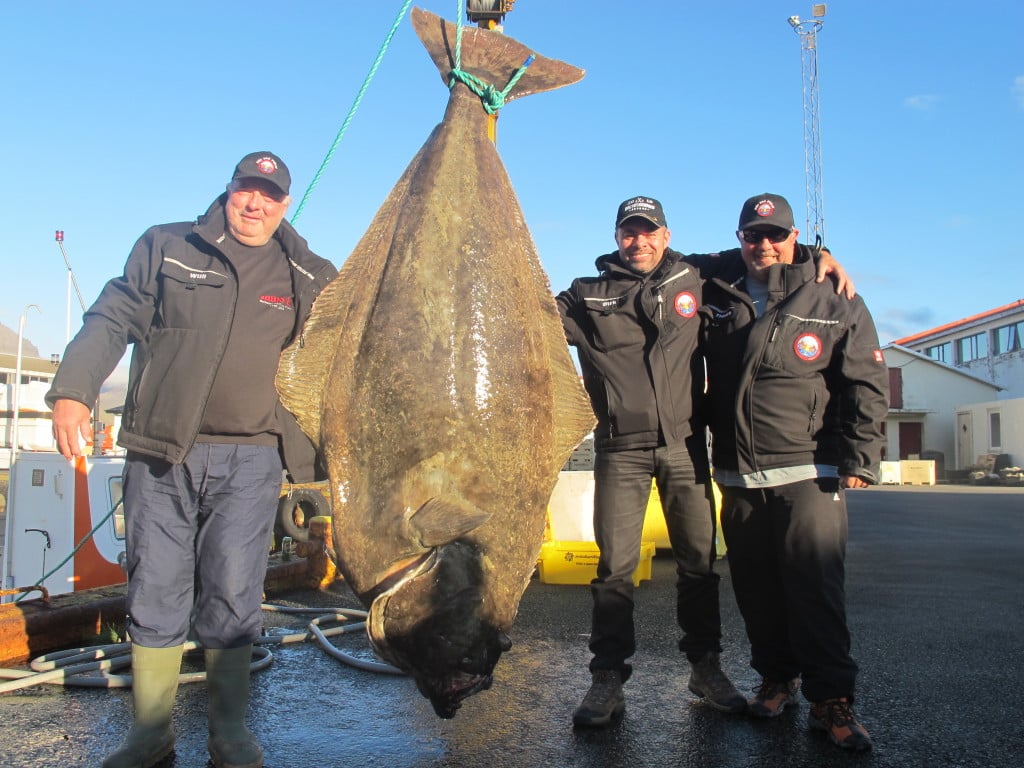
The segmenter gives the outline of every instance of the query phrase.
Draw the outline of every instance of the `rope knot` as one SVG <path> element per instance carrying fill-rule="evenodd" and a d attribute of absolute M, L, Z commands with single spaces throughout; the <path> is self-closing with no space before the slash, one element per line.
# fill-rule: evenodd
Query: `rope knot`
<path fill-rule="evenodd" d="M 456 68 L 450 71 L 449 80 L 449 88 L 453 88 L 458 82 L 462 82 L 476 95 L 481 99 L 485 111 L 489 114 L 493 114 L 499 111 L 505 104 L 505 96 L 510 88 L 499 92 L 491 83 L 486 83 L 479 78 L 464 70 Z"/>

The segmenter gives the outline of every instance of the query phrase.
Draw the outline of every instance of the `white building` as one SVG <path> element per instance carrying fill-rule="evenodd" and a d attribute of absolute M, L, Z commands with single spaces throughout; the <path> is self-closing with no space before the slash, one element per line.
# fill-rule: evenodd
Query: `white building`
<path fill-rule="evenodd" d="M 1005 466 L 1024 466 L 1024 397 L 1010 400 L 998 400 L 960 406 L 956 410 L 956 466 L 980 465 L 976 457 L 987 454 L 1002 459 Z M 994 468 L 999 470 L 998 461 Z"/>
<path fill-rule="evenodd" d="M 51 425 L 51 412 L 44 400 L 45 393 L 49 390 L 56 371 L 56 365 L 48 359 L 22 356 L 20 374 L 20 391 L 16 392 L 16 381 L 18 377 L 17 354 L 0 353 L 0 468 L 8 468 L 13 437 L 14 421 L 14 403 L 17 398 L 19 406 L 18 441 L 19 449 L 32 450 L 54 450 Z"/>
<path fill-rule="evenodd" d="M 899 339 L 892 343 L 921 353 L 932 359 L 988 380 L 1001 388 L 998 399 L 1024 398 L 1024 298 L 1004 306 Z"/>
<path fill-rule="evenodd" d="M 968 371 L 943 364 L 919 352 L 891 343 L 882 349 L 889 370 L 890 404 L 884 427 L 887 440 L 884 458 L 890 461 L 918 458 L 935 460 L 938 480 L 950 469 L 966 469 L 974 465 L 976 457 L 961 456 L 957 451 L 957 414 L 965 405 L 990 401 L 999 396 L 999 386 Z"/>

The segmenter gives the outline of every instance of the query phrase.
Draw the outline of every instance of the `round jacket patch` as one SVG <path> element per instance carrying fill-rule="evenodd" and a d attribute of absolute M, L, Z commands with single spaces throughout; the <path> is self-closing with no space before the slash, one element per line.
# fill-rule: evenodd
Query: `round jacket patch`
<path fill-rule="evenodd" d="M 674 300 L 674 307 L 676 312 L 681 316 L 685 318 L 689 318 L 694 316 L 697 310 L 697 301 L 693 294 L 689 292 L 682 292 L 677 294 Z"/>
<path fill-rule="evenodd" d="M 799 358 L 806 361 L 812 361 L 816 359 L 820 356 L 822 349 L 822 341 L 815 335 L 810 333 L 800 334 L 794 343 L 794 350 Z"/>

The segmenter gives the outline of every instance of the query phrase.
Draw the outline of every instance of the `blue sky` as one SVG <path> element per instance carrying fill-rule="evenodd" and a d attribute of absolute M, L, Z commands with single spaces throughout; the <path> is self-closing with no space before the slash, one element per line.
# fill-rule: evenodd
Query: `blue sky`
<path fill-rule="evenodd" d="M 45 358 L 65 347 L 67 271 L 53 232 L 64 229 L 67 252 L 87 305 L 119 270 L 136 238 L 151 224 L 195 218 L 222 190 L 236 161 L 250 150 L 271 149 L 287 160 L 293 176 L 293 213 L 330 148 L 403 0 L 162 3 L 40 0 L 6 7 L 0 59 L 0 146 L 3 156 L 0 322 L 15 330 L 28 303 L 25 334 Z M 613 248 L 613 215 L 620 200 L 641 193 L 663 200 L 675 249 L 698 253 L 732 246 L 738 210 L 745 197 L 767 190 L 788 196 L 804 229 L 804 140 L 799 38 L 786 22 L 789 15 L 812 16 L 807 0 L 735 1 L 517 0 L 503 31 L 544 55 L 562 59 L 588 71 L 577 85 L 511 102 L 500 114 L 498 145 L 555 292 L 593 269 L 594 257 Z M 833 0 L 818 34 L 824 224 L 829 245 L 853 275 L 877 322 L 881 343 L 1022 298 L 1024 175 L 1024 3 L 1014 0 L 975 4 L 945 0 Z M 340 265 L 445 108 L 446 90 L 405 17 L 352 122 L 295 224 L 317 252 Z M 419 6 L 454 19 L 455 0 L 422 0 Z M 72 334 L 81 324 L 77 299 L 73 297 Z"/>

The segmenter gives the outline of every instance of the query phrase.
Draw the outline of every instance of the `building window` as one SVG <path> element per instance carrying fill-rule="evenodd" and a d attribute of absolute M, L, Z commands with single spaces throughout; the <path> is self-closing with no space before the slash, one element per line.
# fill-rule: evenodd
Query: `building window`
<path fill-rule="evenodd" d="M 902 369 L 898 368 L 888 368 L 889 380 L 889 408 L 896 409 L 903 409 L 903 392 Z"/>
<path fill-rule="evenodd" d="M 5 372 L 1 373 L 0 374 L 0 384 L 7 384 L 8 382 L 8 374 Z"/>
<path fill-rule="evenodd" d="M 1022 336 L 1024 336 L 1024 321 L 996 328 L 993 333 L 994 339 L 994 346 L 993 353 L 997 355 L 1022 350 Z"/>
<path fill-rule="evenodd" d="M 997 411 L 989 413 L 990 448 L 997 449 L 1001 449 L 1001 432 L 1000 413 Z"/>
<path fill-rule="evenodd" d="M 942 344 L 926 348 L 924 352 L 926 356 L 939 362 L 952 364 L 951 345 L 950 341 Z"/>
<path fill-rule="evenodd" d="M 988 354 L 987 334 L 984 332 L 956 340 L 957 350 L 957 364 L 965 364 L 978 359 L 987 358 Z"/>

